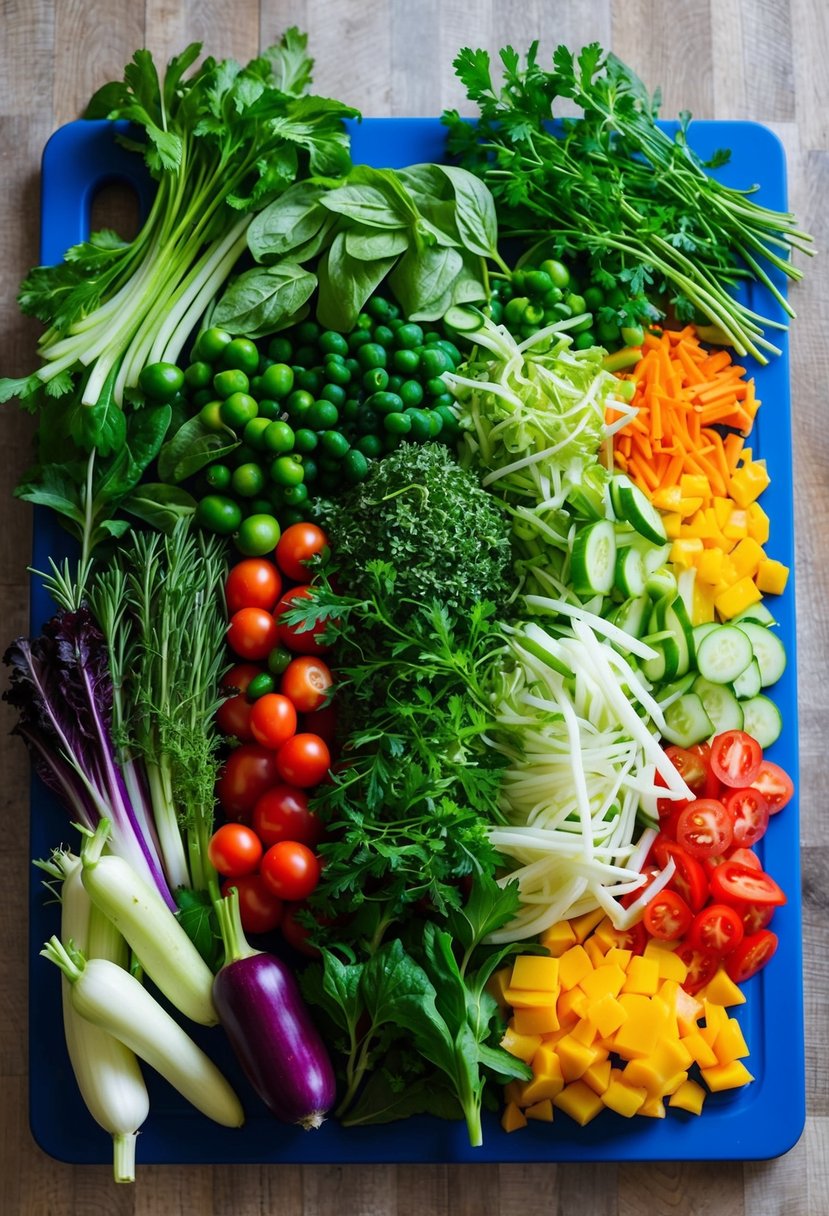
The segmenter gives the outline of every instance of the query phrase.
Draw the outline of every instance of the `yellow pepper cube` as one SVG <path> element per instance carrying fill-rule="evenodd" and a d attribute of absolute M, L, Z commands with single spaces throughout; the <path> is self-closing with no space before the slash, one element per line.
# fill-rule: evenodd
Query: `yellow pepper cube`
<path fill-rule="evenodd" d="M 607 993 L 615 997 L 620 993 L 625 982 L 626 974 L 617 964 L 606 964 L 583 976 L 579 983 L 579 987 L 591 1001 L 595 1001 Z"/>
<path fill-rule="evenodd" d="M 666 1113 L 664 1103 L 660 1097 L 654 1096 L 649 1096 L 642 1105 L 637 1112 L 639 1116 L 658 1118 L 666 1118 Z"/>
<path fill-rule="evenodd" d="M 541 1045 L 542 1039 L 541 1034 L 524 1035 L 519 1034 L 512 1026 L 508 1026 L 500 1042 L 501 1047 L 508 1052 L 527 1063 L 531 1061 L 535 1053 Z"/>
<path fill-rule="evenodd" d="M 657 1044 L 649 1058 L 666 1079 L 670 1078 L 677 1073 L 687 1069 L 693 1064 L 693 1057 L 687 1046 L 679 1038 L 663 1037 Z"/>
<path fill-rule="evenodd" d="M 616 946 L 609 947 L 604 957 L 605 964 L 614 964 L 620 967 L 623 971 L 627 971 L 631 961 L 634 956 L 632 950 Z"/>
<path fill-rule="evenodd" d="M 501 1125 L 504 1131 L 509 1133 L 527 1126 L 527 1120 L 524 1114 L 518 1106 L 512 1102 L 508 1102 L 504 1108 L 501 1118 Z"/>
<path fill-rule="evenodd" d="M 654 1064 L 652 1058 L 648 1056 L 630 1060 L 626 1065 L 623 1074 L 628 1084 L 634 1087 L 644 1089 L 648 1095 L 662 1096 L 664 1089 L 664 1078 L 661 1072 Z"/>
<path fill-rule="evenodd" d="M 718 1092 L 729 1089 L 739 1088 L 753 1081 L 754 1077 L 740 1060 L 736 1060 L 727 1064 L 719 1065 L 701 1070 L 702 1077 L 711 1092 Z"/>
<path fill-rule="evenodd" d="M 710 496 L 711 488 L 707 478 L 702 474 L 689 474 L 685 473 L 680 476 L 679 488 L 682 497 L 692 497 L 694 496 L 706 499 Z"/>
<path fill-rule="evenodd" d="M 519 1104 L 522 1108 L 539 1101 L 554 1099 L 564 1086 L 564 1081 L 560 1074 L 558 1077 L 542 1075 L 523 1083 Z"/>
<path fill-rule="evenodd" d="M 695 537 L 689 538 L 681 537 L 673 541 L 669 556 L 670 562 L 684 569 L 688 569 L 696 565 L 704 550 L 702 537 Z"/>
<path fill-rule="evenodd" d="M 504 994 L 507 1004 L 515 1008 L 534 1008 L 554 1005 L 558 994 L 558 989 L 552 990 L 534 990 L 519 988 L 507 987 Z"/>
<path fill-rule="evenodd" d="M 671 1095 L 674 1092 L 688 1079 L 688 1070 L 683 1070 L 664 1080 L 663 1088 L 663 1096 Z"/>
<path fill-rule="evenodd" d="M 663 523 L 667 538 L 671 540 L 679 538 L 682 527 L 682 518 L 678 511 L 672 511 L 663 515 Z"/>
<path fill-rule="evenodd" d="M 610 1080 L 612 1066 L 609 1057 L 594 1061 L 585 1071 L 580 1079 L 598 1094 L 604 1093 Z"/>
<path fill-rule="evenodd" d="M 616 998 L 609 992 L 602 995 L 595 1003 L 590 1006 L 590 1020 L 595 1026 L 598 1033 L 602 1039 L 607 1039 L 619 1028 L 627 1016 L 625 1010 Z"/>
<path fill-rule="evenodd" d="M 579 1020 L 569 1031 L 573 1038 L 587 1046 L 592 1046 L 597 1034 L 597 1028 L 592 1016 L 592 1009 L 591 1016 L 583 1016 Z"/>
<path fill-rule="evenodd" d="M 658 960 L 641 956 L 635 956 L 630 960 L 624 984 L 621 990 L 624 994 L 631 992 L 647 995 L 654 995 L 658 989 L 660 980 Z"/>
<path fill-rule="evenodd" d="M 688 519 L 694 515 L 703 508 L 704 502 L 703 497 L 685 497 L 683 496 L 680 501 L 678 512 L 683 520 Z"/>
<path fill-rule="evenodd" d="M 498 969 L 491 975 L 486 985 L 486 989 L 501 1008 L 505 1007 L 508 1003 L 505 993 L 511 974 L 511 968 L 507 966 Z"/>
<path fill-rule="evenodd" d="M 784 564 L 775 559 L 764 559 L 759 562 L 755 578 L 758 589 L 764 594 L 770 594 L 779 595 L 783 593 L 787 584 L 790 569 Z"/>
<path fill-rule="evenodd" d="M 661 488 L 655 491 L 651 499 L 653 506 L 663 512 L 677 512 L 679 508 L 681 499 L 683 495 L 683 491 L 680 484 L 673 485 Z"/>
<path fill-rule="evenodd" d="M 568 1083 L 578 1079 L 596 1058 L 598 1054 L 593 1047 L 585 1044 L 574 1037 L 572 1033 L 561 1038 L 557 1045 L 557 1050 L 564 1080 Z"/>
<path fill-rule="evenodd" d="M 581 1126 L 585 1126 L 604 1109 L 602 1098 L 584 1082 L 580 1080 L 576 1080 L 564 1088 L 553 1101 L 555 1106 L 568 1115 Z"/>
<path fill-rule="evenodd" d="M 548 955 L 527 955 L 519 955 L 513 962 L 510 988 L 552 992 L 559 986 L 559 960 Z"/>
<path fill-rule="evenodd" d="M 605 961 L 605 949 L 604 944 L 594 933 L 584 941 L 584 947 L 594 968 L 602 966 Z"/>
<path fill-rule="evenodd" d="M 712 507 L 718 530 L 721 530 L 728 520 L 732 511 L 734 504 L 731 498 L 723 496 L 714 496 L 712 499 Z"/>
<path fill-rule="evenodd" d="M 569 1029 L 581 1018 L 588 1014 L 588 999 L 579 987 L 562 991 L 557 1001 L 557 1013 L 560 1025 Z"/>
<path fill-rule="evenodd" d="M 547 1122 L 553 1122 L 554 1114 L 552 1100 L 548 1097 L 525 1108 L 524 1113 L 527 1119 L 532 1119 Z"/>
<path fill-rule="evenodd" d="M 748 519 L 746 509 L 734 507 L 731 511 L 728 519 L 722 527 L 723 534 L 727 539 L 738 540 L 748 535 Z"/>
<path fill-rule="evenodd" d="M 578 943 L 583 944 L 596 927 L 604 918 L 605 913 L 602 908 L 598 908 L 577 917 L 571 918 L 570 923 Z"/>
<path fill-rule="evenodd" d="M 702 1068 L 714 1067 L 718 1062 L 717 1057 L 712 1047 L 705 1039 L 699 1030 L 695 1030 L 682 1037 L 681 1041 L 688 1051 L 694 1061 Z"/>
<path fill-rule="evenodd" d="M 748 529 L 748 534 L 761 545 L 765 545 L 769 541 L 770 531 L 770 519 L 759 503 L 753 502 L 747 507 Z"/>
<path fill-rule="evenodd" d="M 722 580 L 723 550 L 717 547 L 704 549 L 703 553 L 699 557 L 696 564 L 698 578 L 706 583 L 715 584 Z"/>
<path fill-rule="evenodd" d="M 715 606 L 718 613 L 725 619 L 729 619 L 737 615 L 745 609 L 758 602 L 762 599 L 761 593 L 751 579 L 747 577 L 740 579 L 725 591 L 721 592 L 715 599 Z"/>
<path fill-rule="evenodd" d="M 561 920 L 542 932 L 540 936 L 540 942 L 550 953 L 554 957 L 558 958 L 576 943 L 576 936 L 568 920 Z"/>
<path fill-rule="evenodd" d="M 565 991 L 575 988 L 585 976 L 592 972 L 593 965 L 588 954 L 581 944 L 577 944 L 565 952 L 559 959 L 559 979 L 561 987 Z"/>
<path fill-rule="evenodd" d="M 637 1113 L 648 1096 L 646 1089 L 635 1088 L 626 1084 L 622 1080 L 612 1079 L 602 1096 L 602 1100 L 605 1106 L 626 1118 L 630 1118 Z"/>
<path fill-rule="evenodd" d="M 676 952 L 675 944 L 664 942 L 659 939 L 651 938 L 646 944 L 642 957 L 648 959 L 655 959 L 658 965 L 660 981 L 674 980 L 681 984 L 687 977 L 687 966 Z"/>
<path fill-rule="evenodd" d="M 724 1065 L 735 1060 L 748 1057 L 750 1053 L 741 1027 L 735 1018 L 729 1018 L 727 1023 L 718 1033 L 712 1046 L 719 1064 Z"/>
<path fill-rule="evenodd" d="M 724 968 L 720 967 L 699 995 L 713 1005 L 728 1007 L 746 1003 L 746 996 L 739 987 L 730 977 Z"/>
<path fill-rule="evenodd" d="M 615 1050 L 618 1054 L 627 1059 L 649 1055 L 653 1050 L 664 1028 L 667 1017 L 666 1006 L 641 994 L 629 993 L 620 995 L 619 1000 L 628 1015 L 614 1037 Z"/>
<path fill-rule="evenodd" d="M 688 1079 L 669 1097 L 669 1105 L 689 1112 L 696 1115 L 701 1113 L 706 1096 L 706 1091 L 696 1081 Z"/>
<path fill-rule="evenodd" d="M 730 554 L 730 560 L 738 577 L 755 577 L 760 563 L 764 558 L 764 552 L 761 546 L 749 535 L 740 540 Z"/>
<path fill-rule="evenodd" d="M 533 1056 L 531 1066 L 533 1071 L 534 1079 L 558 1080 L 563 1087 L 563 1078 L 560 1061 L 555 1047 L 545 1040 Z"/>
<path fill-rule="evenodd" d="M 559 1021 L 554 1003 L 543 1006 L 520 1008 L 515 1008 L 513 1016 L 513 1023 L 516 1033 L 523 1036 L 545 1035 L 559 1029 Z"/>
<path fill-rule="evenodd" d="M 729 491 L 733 500 L 741 507 L 747 507 L 758 498 L 770 483 L 770 478 L 764 461 L 746 461 L 732 476 L 729 483 Z"/>

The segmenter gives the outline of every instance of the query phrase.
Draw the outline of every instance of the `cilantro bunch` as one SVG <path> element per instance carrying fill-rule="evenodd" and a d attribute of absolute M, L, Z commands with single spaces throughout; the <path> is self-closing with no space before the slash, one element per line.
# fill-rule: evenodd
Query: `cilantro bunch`
<path fill-rule="evenodd" d="M 767 327 L 785 328 L 783 322 L 759 315 L 733 296 L 733 288 L 744 280 L 761 282 L 788 315 L 795 315 L 775 279 L 803 277 L 789 259 L 792 249 L 807 253 L 810 237 L 797 227 L 793 216 L 760 206 L 749 197 L 751 191 L 725 187 L 707 172 L 727 163 L 729 153 L 721 151 L 703 163 L 687 144 L 690 114 L 683 112 L 674 135 L 657 125 L 660 96 L 651 97 L 635 73 L 613 54 L 605 54 L 595 42 L 575 56 L 563 45 L 556 49 L 550 71 L 537 63 L 537 43 L 532 44 L 523 62 L 511 46 L 500 51 L 504 81 L 496 88 L 487 51 L 463 48 L 453 64 L 480 116 L 471 124 L 454 111 L 444 113 L 449 149 L 464 167 L 482 176 L 496 200 L 502 237 L 514 236 L 558 255 L 585 258 L 594 284 L 607 287 L 626 282 L 634 295 L 644 292 L 684 321 L 703 315 L 740 354 L 750 353 L 761 362 L 779 350 L 763 335 Z M 578 107 L 580 119 L 564 118 L 554 126 L 560 102 Z"/>

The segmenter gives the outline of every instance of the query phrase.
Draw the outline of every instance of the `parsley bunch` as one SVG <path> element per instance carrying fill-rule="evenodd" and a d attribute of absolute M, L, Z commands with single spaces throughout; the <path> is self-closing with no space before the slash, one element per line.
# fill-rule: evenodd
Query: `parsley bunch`
<path fill-rule="evenodd" d="M 575 57 L 564 45 L 555 50 L 551 71 L 537 63 L 537 43 L 532 44 L 523 64 L 512 46 L 500 51 L 504 77 L 501 88 L 494 86 L 488 52 L 463 48 L 454 61 L 456 72 L 481 114 L 473 125 L 451 110 L 442 116 L 449 130 L 449 150 L 487 182 L 497 202 L 501 236 L 517 236 L 560 255 L 585 257 L 594 283 L 608 287 L 625 281 L 634 295 L 643 291 L 670 306 L 681 321 L 703 315 L 740 354 L 750 353 L 761 362 L 779 350 L 763 334 L 767 327 L 786 328 L 782 322 L 762 317 L 734 297 L 731 289 L 743 279 L 760 281 L 790 317 L 794 313 L 774 279 L 774 271 L 797 281 L 803 273 L 788 260 L 793 248 L 805 253 L 810 236 L 798 229 L 793 216 L 757 205 L 747 192 L 726 187 L 706 172 L 727 163 L 729 153 L 721 151 L 703 163 L 687 145 L 690 114 L 683 113 L 673 137 L 657 124 L 660 96 L 651 97 L 631 68 L 593 42 Z M 574 102 L 582 115 L 552 127 L 558 101 Z"/>

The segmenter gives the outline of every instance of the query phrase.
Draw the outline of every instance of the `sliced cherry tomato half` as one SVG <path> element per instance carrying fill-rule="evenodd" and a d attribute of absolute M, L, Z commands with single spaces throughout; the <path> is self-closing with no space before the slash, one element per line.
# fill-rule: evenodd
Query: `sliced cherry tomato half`
<path fill-rule="evenodd" d="M 705 789 L 709 767 L 705 759 L 697 752 L 674 745 L 670 745 L 664 749 L 666 755 L 690 789 L 696 794 L 701 795 Z"/>
<path fill-rule="evenodd" d="M 778 936 L 769 929 L 761 929 L 760 931 L 746 936 L 726 961 L 726 970 L 731 979 L 738 984 L 745 982 L 765 966 L 777 950 Z"/>
<path fill-rule="evenodd" d="M 764 758 L 755 779 L 750 783 L 753 788 L 759 790 L 767 802 L 770 815 L 776 814 L 790 801 L 794 793 L 794 785 L 792 780 L 786 772 L 778 765 Z"/>
<path fill-rule="evenodd" d="M 739 847 L 749 848 L 760 840 L 765 833 L 769 822 L 769 807 L 763 794 L 753 786 L 731 791 L 725 798 L 725 806 L 733 822 L 733 843 Z"/>
<path fill-rule="evenodd" d="M 731 788 L 741 788 L 751 785 L 757 776 L 763 759 L 761 747 L 757 741 L 742 730 L 730 730 L 715 736 L 711 743 L 711 769 L 722 783 Z"/>
<path fill-rule="evenodd" d="M 694 946 L 686 942 L 679 945 L 676 952 L 688 969 L 687 974 L 682 986 L 689 994 L 693 995 L 701 990 L 715 976 L 720 964 L 720 957 L 715 951 Z"/>
<path fill-rule="evenodd" d="M 742 940 L 744 935 L 744 926 L 740 914 L 734 907 L 720 903 L 711 903 L 695 915 L 688 936 L 688 943 L 695 947 L 714 951 L 721 955 L 729 954 Z"/>
<path fill-rule="evenodd" d="M 696 799 L 683 810 L 678 817 L 676 825 L 676 840 L 691 856 L 701 859 L 710 856 L 724 853 L 731 845 L 733 834 L 733 821 L 724 804 L 717 799 Z"/>
<path fill-rule="evenodd" d="M 645 907 L 643 922 L 646 929 L 652 936 L 661 940 L 675 940 L 683 937 L 692 924 L 693 914 L 685 900 L 675 891 L 666 886 L 652 898 Z"/>
<path fill-rule="evenodd" d="M 714 899 L 728 902 L 768 904 L 774 906 L 786 904 L 786 896 L 777 883 L 765 872 L 729 859 L 717 866 L 710 876 L 710 889 Z"/>
<path fill-rule="evenodd" d="M 706 780 L 701 793 L 702 797 L 719 799 L 721 794 L 721 783 L 711 767 L 711 745 L 708 741 L 692 745 L 688 750 L 692 753 L 700 757 L 705 765 L 706 769 Z"/>
<path fill-rule="evenodd" d="M 767 927 L 773 917 L 776 906 L 768 904 L 759 904 L 739 903 L 735 902 L 733 906 L 740 915 L 744 928 L 744 934 L 747 936 Z"/>
<path fill-rule="evenodd" d="M 673 859 L 676 869 L 668 885 L 680 894 L 694 913 L 704 906 L 709 897 L 709 887 L 708 878 L 702 863 L 692 856 L 678 843 L 666 836 L 660 834 L 653 843 L 653 854 L 660 867 L 664 868 L 669 858 Z"/>
<path fill-rule="evenodd" d="M 751 849 L 747 847 L 740 847 L 732 850 L 729 855 L 730 860 L 757 870 L 762 870 L 762 864 L 756 853 Z"/>

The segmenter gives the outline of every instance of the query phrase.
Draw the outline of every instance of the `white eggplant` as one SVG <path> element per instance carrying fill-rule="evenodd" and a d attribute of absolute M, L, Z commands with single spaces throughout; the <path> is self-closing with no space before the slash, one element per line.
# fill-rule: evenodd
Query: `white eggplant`
<path fill-rule="evenodd" d="M 92 1117 L 113 1139 L 113 1170 L 115 1182 L 134 1182 L 136 1138 L 149 1112 L 149 1098 L 146 1085 L 135 1054 L 120 1041 L 80 1015 L 71 1001 L 71 984 L 64 974 L 62 978 L 62 1012 L 67 1050 L 80 1093 Z M 129 959 L 125 941 L 91 903 L 82 883 L 80 857 L 65 852 L 55 859 L 64 875 L 61 891 L 61 934 L 92 957 L 104 957 L 114 964 L 124 967 Z"/>
<path fill-rule="evenodd" d="M 81 854 L 83 884 L 93 902 L 117 928 L 134 952 L 145 972 L 178 1010 L 193 1021 L 208 1026 L 219 1022 L 212 996 L 213 974 L 174 914 L 166 905 L 156 890 L 143 880 L 127 862 L 117 856 L 102 853 L 108 831 L 108 821 L 102 820 L 96 832 L 86 839 Z"/>
<path fill-rule="evenodd" d="M 104 959 L 85 959 L 81 953 L 62 944 L 56 935 L 45 944 L 42 955 L 61 967 L 71 986 L 70 998 L 77 1013 L 118 1039 L 158 1072 L 194 1106 L 204 1114 L 224 1126 L 239 1127 L 244 1121 L 244 1113 L 237 1095 L 219 1069 L 145 988 L 128 971 Z"/>

